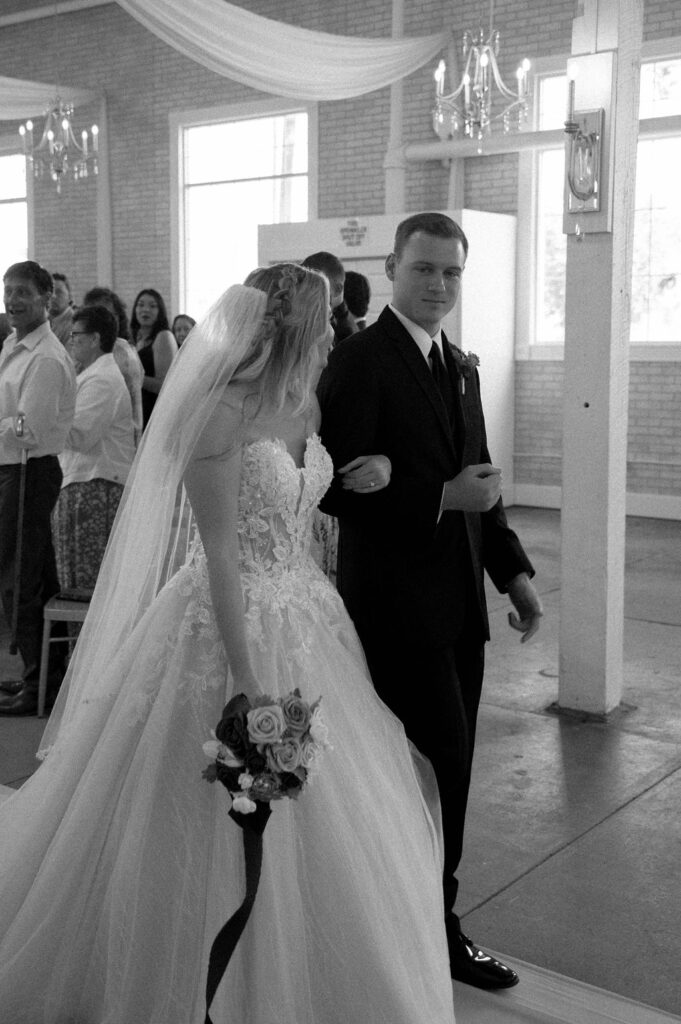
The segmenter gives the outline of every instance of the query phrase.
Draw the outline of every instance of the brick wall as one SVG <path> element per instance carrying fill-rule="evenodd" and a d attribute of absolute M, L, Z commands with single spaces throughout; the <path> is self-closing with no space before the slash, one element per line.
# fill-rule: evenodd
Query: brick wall
<path fill-rule="evenodd" d="M 0 34 L 0 65 L 3 75 L 49 82 L 59 80 L 106 93 L 111 163 L 114 286 L 130 305 L 139 288 L 152 285 L 169 297 L 171 277 L 169 115 L 175 111 L 265 98 L 265 94 L 217 76 L 163 44 L 113 3 L 106 6 L 5 27 Z M 381 214 L 385 206 L 383 162 L 388 142 L 390 89 L 383 89 L 353 100 L 319 104 L 319 217 Z M 681 462 L 676 438 L 681 434 L 678 401 L 680 368 L 676 364 L 632 363 L 629 488 L 652 493 L 680 494 Z M 77 297 L 96 282 L 96 185 L 91 180 L 56 196 L 50 183 L 37 183 L 35 199 L 36 256 L 51 268 L 69 273 Z M 535 361 L 518 363 L 516 383 L 516 472 L 519 483 L 560 483 L 562 365 Z M 569 53 L 575 0 L 497 0 L 495 22 L 502 35 L 502 75 L 511 82 L 519 58 Z M 311 29 L 341 34 L 386 37 L 391 31 L 391 0 L 235 0 L 254 13 Z M 517 155 L 466 160 L 464 202 L 468 208 L 513 213 L 517 207 Z M 406 35 L 426 34 L 451 24 L 457 39 L 465 28 L 475 30 L 488 7 L 477 0 L 422 0 L 406 4 Z M 434 91 L 432 65 L 416 71 L 405 81 L 404 134 L 409 143 L 432 140 L 429 115 Z M 407 210 L 441 207 L 446 204 L 448 168 L 436 160 L 408 167 Z M 649 40 L 681 35 L 681 4 L 674 0 L 645 0 L 645 38 Z M 92 124 L 96 110 L 78 110 L 78 126 Z M 2 11 L 26 8 L 27 4 L 11 1 Z"/>

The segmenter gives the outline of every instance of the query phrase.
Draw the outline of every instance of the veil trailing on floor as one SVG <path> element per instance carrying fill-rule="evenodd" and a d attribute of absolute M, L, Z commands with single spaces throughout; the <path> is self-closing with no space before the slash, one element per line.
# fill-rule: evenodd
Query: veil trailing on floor
<path fill-rule="evenodd" d="M 88 612 L 57 701 L 45 731 L 38 755 L 43 760 L 64 734 L 70 724 L 78 720 L 92 702 L 102 699 L 102 680 L 115 655 L 184 556 L 187 547 L 180 542 L 187 527 L 189 509 L 183 493 L 182 478 L 197 441 L 238 366 L 242 363 L 264 322 L 268 301 L 264 291 L 243 285 L 233 285 L 216 301 L 202 321 L 192 330 L 174 360 L 141 443 L 123 495 Z"/>

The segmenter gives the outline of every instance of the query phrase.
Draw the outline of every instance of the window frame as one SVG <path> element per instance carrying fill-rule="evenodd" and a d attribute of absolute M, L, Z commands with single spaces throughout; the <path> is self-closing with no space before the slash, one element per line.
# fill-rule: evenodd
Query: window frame
<path fill-rule="evenodd" d="M 520 361 L 536 360 L 545 361 L 562 361 L 564 357 L 564 343 L 540 343 L 536 341 L 536 293 L 538 258 L 537 227 L 538 170 L 540 153 L 563 148 L 561 142 L 519 151 L 518 182 L 516 288 L 516 359 Z M 630 360 L 646 362 L 657 361 L 681 361 L 681 340 L 670 342 L 630 342 Z M 669 59 L 681 59 L 681 36 L 644 43 L 641 54 L 642 63 Z M 536 59 L 533 63 L 533 95 L 537 95 L 541 79 L 555 75 L 565 75 L 570 53 Z M 532 127 L 536 132 L 538 123 L 538 110 L 534 107 L 532 113 Z M 647 139 L 664 138 L 665 132 L 646 134 Z"/>
<path fill-rule="evenodd" d="M 27 221 L 27 259 L 34 259 L 35 246 L 34 213 L 34 182 L 31 163 L 26 157 L 26 194 L 25 198 Z M 24 155 L 18 133 L 0 133 L 0 156 Z"/>
<path fill-rule="evenodd" d="M 170 142 L 170 179 L 171 275 L 171 309 L 183 308 L 181 297 L 185 284 L 184 280 L 186 255 L 184 237 L 185 211 L 184 205 L 185 187 L 183 176 L 184 162 L 183 141 L 185 129 L 199 126 L 293 113 L 305 112 L 308 116 L 308 220 L 317 219 L 318 188 L 318 104 L 273 97 L 266 100 L 258 100 L 171 112 L 169 116 Z"/>

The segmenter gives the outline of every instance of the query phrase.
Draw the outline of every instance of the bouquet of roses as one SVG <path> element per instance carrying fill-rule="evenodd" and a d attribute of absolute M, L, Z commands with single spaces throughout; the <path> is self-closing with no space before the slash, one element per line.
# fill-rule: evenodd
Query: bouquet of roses
<path fill-rule="evenodd" d="M 256 812 L 258 800 L 265 803 L 285 797 L 297 798 L 320 751 L 328 745 L 328 731 L 319 709 L 321 697 L 311 704 L 303 700 L 299 690 L 295 690 L 280 699 L 262 695 L 251 700 L 243 693 L 235 695 L 225 707 L 212 739 L 203 744 L 204 753 L 214 761 L 202 774 L 208 782 L 221 781 L 233 797 L 232 810 L 243 815 Z"/>

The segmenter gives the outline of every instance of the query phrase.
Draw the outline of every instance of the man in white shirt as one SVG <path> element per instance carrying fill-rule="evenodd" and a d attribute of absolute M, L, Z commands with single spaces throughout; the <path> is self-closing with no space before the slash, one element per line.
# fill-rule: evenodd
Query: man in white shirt
<path fill-rule="evenodd" d="M 8 626 L 12 620 L 22 452 L 27 454 L 23 516 L 23 537 L 18 604 L 17 644 L 24 666 L 20 688 L 14 682 L 0 686 L 8 695 L 0 700 L 0 715 L 28 715 L 36 712 L 44 605 L 59 589 L 51 532 L 51 514 L 59 494 L 62 478 L 58 457 L 72 424 L 75 406 L 75 370 L 67 352 L 49 328 L 48 306 L 52 292 L 52 279 L 48 271 L 32 260 L 11 265 L 3 276 L 5 309 L 13 330 L 0 351 L 0 596 Z M 48 693 L 54 695 L 64 671 L 59 661 L 61 645 L 51 645 Z"/>

